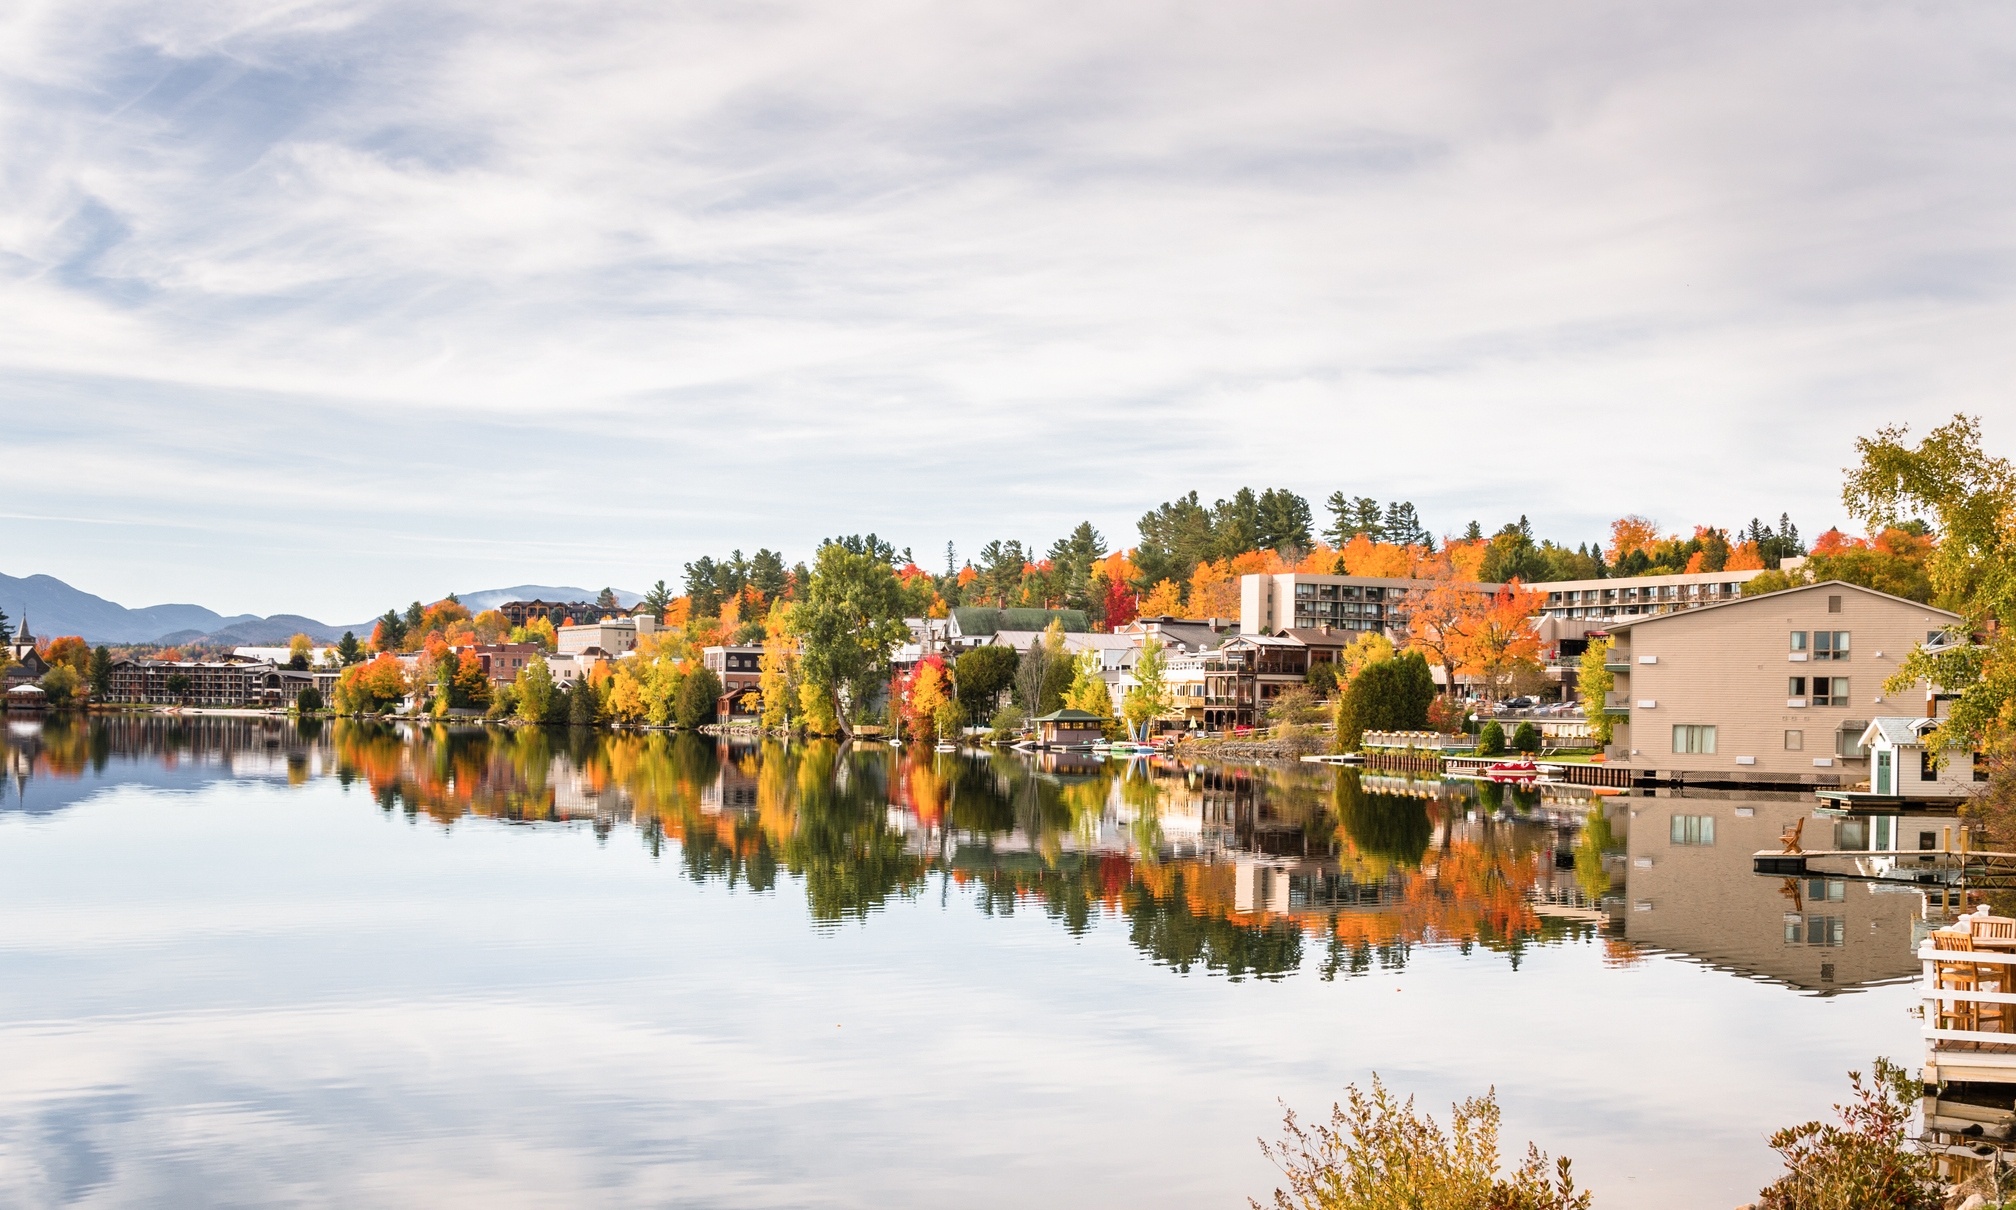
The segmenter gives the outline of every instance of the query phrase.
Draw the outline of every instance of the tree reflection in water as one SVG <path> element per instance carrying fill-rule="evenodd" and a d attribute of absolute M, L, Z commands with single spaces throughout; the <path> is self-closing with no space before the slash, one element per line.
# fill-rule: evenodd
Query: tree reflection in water
<path fill-rule="evenodd" d="M 1077 936 L 1111 919 L 1146 956 L 1176 971 L 1274 979 L 1302 969 L 1312 947 L 1322 979 L 1402 968 L 1413 945 L 1445 944 L 1504 953 L 1516 964 L 1529 944 L 1594 938 L 1589 920 L 1535 911 L 1549 902 L 1584 907 L 1610 893 L 1601 857 L 1616 844 L 1600 811 L 1525 789 L 1402 778 L 1315 766 L 1249 767 L 901 750 L 818 741 L 724 743 L 690 734 L 360 722 L 136 715 L 8 728 L 5 763 L 16 779 L 117 776 L 115 765 L 198 760 L 296 785 L 327 776 L 369 795 L 383 811 L 452 828 L 467 816 L 516 825 L 589 827 L 605 838 L 626 827 L 691 880 L 771 893 L 785 875 L 802 888 L 811 918 L 822 928 L 865 919 L 891 902 L 957 886 L 985 914 L 1036 908 Z"/>

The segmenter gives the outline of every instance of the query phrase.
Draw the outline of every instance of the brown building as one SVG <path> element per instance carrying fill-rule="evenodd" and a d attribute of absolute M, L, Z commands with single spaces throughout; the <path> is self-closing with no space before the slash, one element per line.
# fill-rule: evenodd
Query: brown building
<path fill-rule="evenodd" d="M 762 646 L 711 646 L 703 649 L 703 665 L 715 673 L 722 683 L 722 695 L 717 701 L 717 718 L 723 721 L 756 717 L 760 713 L 749 696 L 752 691 L 760 691 Z"/>
<path fill-rule="evenodd" d="M 516 627 L 525 625 L 533 618 L 548 618 L 557 628 L 571 617 L 577 624 L 608 617 L 629 617 L 632 610 L 620 606 L 602 607 L 590 601 L 552 602 L 541 600 L 507 602 L 496 608 Z"/>
<path fill-rule="evenodd" d="M 314 673 L 285 670 L 269 662 L 154 661 L 121 657 L 112 661 L 108 701 L 139 704 L 260 707 L 286 705 L 300 690 L 316 683 Z M 180 678 L 171 690 L 170 678 Z"/>
<path fill-rule="evenodd" d="M 543 654 L 543 648 L 538 643 L 503 643 L 499 644 L 480 644 L 459 649 L 461 653 L 475 656 L 488 679 L 495 684 L 513 683 L 521 670 Z"/>
<path fill-rule="evenodd" d="M 1870 777 L 1862 736 L 1874 716 L 1929 712 L 1925 689 L 1891 695 L 1883 686 L 1911 650 L 1960 620 L 1952 613 L 1844 582 L 1830 581 L 1698 608 L 1621 620 L 1608 628 L 1612 644 L 1605 666 L 1615 679 L 1606 712 L 1616 720 L 1608 760 L 1663 780 L 1799 783 L 1851 786 Z"/>

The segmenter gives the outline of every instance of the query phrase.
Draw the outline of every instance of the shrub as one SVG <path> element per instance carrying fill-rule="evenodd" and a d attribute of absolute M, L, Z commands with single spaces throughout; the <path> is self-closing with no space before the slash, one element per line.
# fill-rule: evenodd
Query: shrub
<path fill-rule="evenodd" d="M 1905 1149 L 1905 1134 L 1911 1113 L 1905 1088 L 1910 1079 L 1907 1070 L 1879 1056 L 1870 1085 L 1864 1086 L 1861 1073 L 1849 1072 L 1853 1097 L 1849 1104 L 1834 1106 L 1842 1121 L 1839 1126 L 1813 1121 L 1776 1132 L 1769 1143 L 1785 1159 L 1787 1172 L 1760 1193 L 1759 1210 L 1934 1210 L 1943 1204 L 1932 1157 Z"/>
<path fill-rule="evenodd" d="M 1475 752 L 1481 756 L 1498 756 L 1506 753 L 1506 741 L 1503 728 L 1496 720 L 1485 723 L 1479 733 Z"/>
<path fill-rule="evenodd" d="M 990 739 L 1013 739 L 1019 734 L 1025 722 L 1025 713 L 1020 707 L 1009 705 L 997 710 L 990 721 Z"/>
<path fill-rule="evenodd" d="M 324 707 L 324 702 L 319 690 L 311 686 L 301 690 L 297 695 L 296 702 L 296 708 L 300 714 L 308 714 L 321 711 Z"/>
<path fill-rule="evenodd" d="M 1273 1206 L 1281 1210 L 1589 1210 L 1592 1195 L 1575 1190 L 1566 1156 L 1550 1167 L 1546 1156 L 1530 1144 L 1524 1161 L 1506 1177 L 1499 1174 L 1498 1139 L 1500 1112 L 1493 1092 L 1453 1106 L 1448 1134 L 1429 1116 L 1415 1114 L 1413 1098 L 1399 1102 L 1374 1075 L 1369 1096 L 1348 1085 L 1345 1105 L 1333 1105 L 1331 1122 L 1305 1129 L 1291 1110 L 1285 1115 L 1285 1136 L 1277 1145 L 1261 1140 L 1262 1149 L 1287 1178 L 1289 1189 L 1275 1189 Z"/>
<path fill-rule="evenodd" d="M 1515 730 L 1511 743 L 1513 750 L 1528 754 L 1538 753 L 1542 746 L 1540 734 L 1530 721 L 1522 721 Z"/>

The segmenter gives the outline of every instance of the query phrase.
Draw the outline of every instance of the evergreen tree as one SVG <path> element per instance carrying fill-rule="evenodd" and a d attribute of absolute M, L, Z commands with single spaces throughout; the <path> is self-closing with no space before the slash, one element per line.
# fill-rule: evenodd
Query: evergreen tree
<path fill-rule="evenodd" d="M 1257 549 L 1281 551 L 1288 550 L 1307 551 L 1314 543 L 1312 511 L 1307 500 L 1301 496 L 1283 489 L 1269 488 L 1259 498 L 1259 535 Z"/>
<path fill-rule="evenodd" d="M 0 609 L 0 643 L 12 642 L 13 628 L 7 614 Z"/>
<path fill-rule="evenodd" d="M 606 586 L 598 595 L 596 601 L 597 610 L 610 611 L 620 608 L 618 600 L 611 587 Z"/>
<path fill-rule="evenodd" d="M 363 657 L 363 648 L 352 631 L 346 631 L 337 645 L 337 653 L 342 664 L 346 666 L 360 662 Z"/>
<path fill-rule="evenodd" d="M 93 649 L 88 668 L 88 678 L 94 696 L 102 699 L 110 696 L 112 663 L 108 647 L 101 645 Z"/>
<path fill-rule="evenodd" d="M 1484 536 L 1480 524 L 1473 519 L 1467 526 L 1464 536 L 1465 541 L 1475 541 L 1482 540 Z"/>
<path fill-rule="evenodd" d="M 660 578 L 644 596 L 642 604 L 654 617 L 662 616 L 671 603 L 673 595 L 664 581 Z"/>

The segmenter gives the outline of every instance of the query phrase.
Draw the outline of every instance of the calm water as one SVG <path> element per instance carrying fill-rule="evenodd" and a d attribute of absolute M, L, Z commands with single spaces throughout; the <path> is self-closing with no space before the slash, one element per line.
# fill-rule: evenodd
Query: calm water
<path fill-rule="evenodd" d="M 1108 765 L 810 746 L 721 747 L 691 738 L 152 718 L 84 727 L 7 723 L 0 840 L 0 1205 L 750 1206 L 1238 1206 L 1274 1185 L 1254 1138 L 1275 1135 L 1283 1099 L 1311 1116 L 1372 1071 L 1433 1107 L 1496 1085 L 1509 1148 L 1567 1152 L 1602 1206 L 1725 1207 L 1748 1199 L 1776 1169 L 1766 1132 L 1823 1113 L 1875 1053 L 1917 1061 L 1909 944 L 1918 896 L 1750 876 L 1747 859 L 1811 802 L 1532 794 L 1319 769 Z M 1672 814 L 1712 818 L 1713 844 L 1674 845 Z"/>

